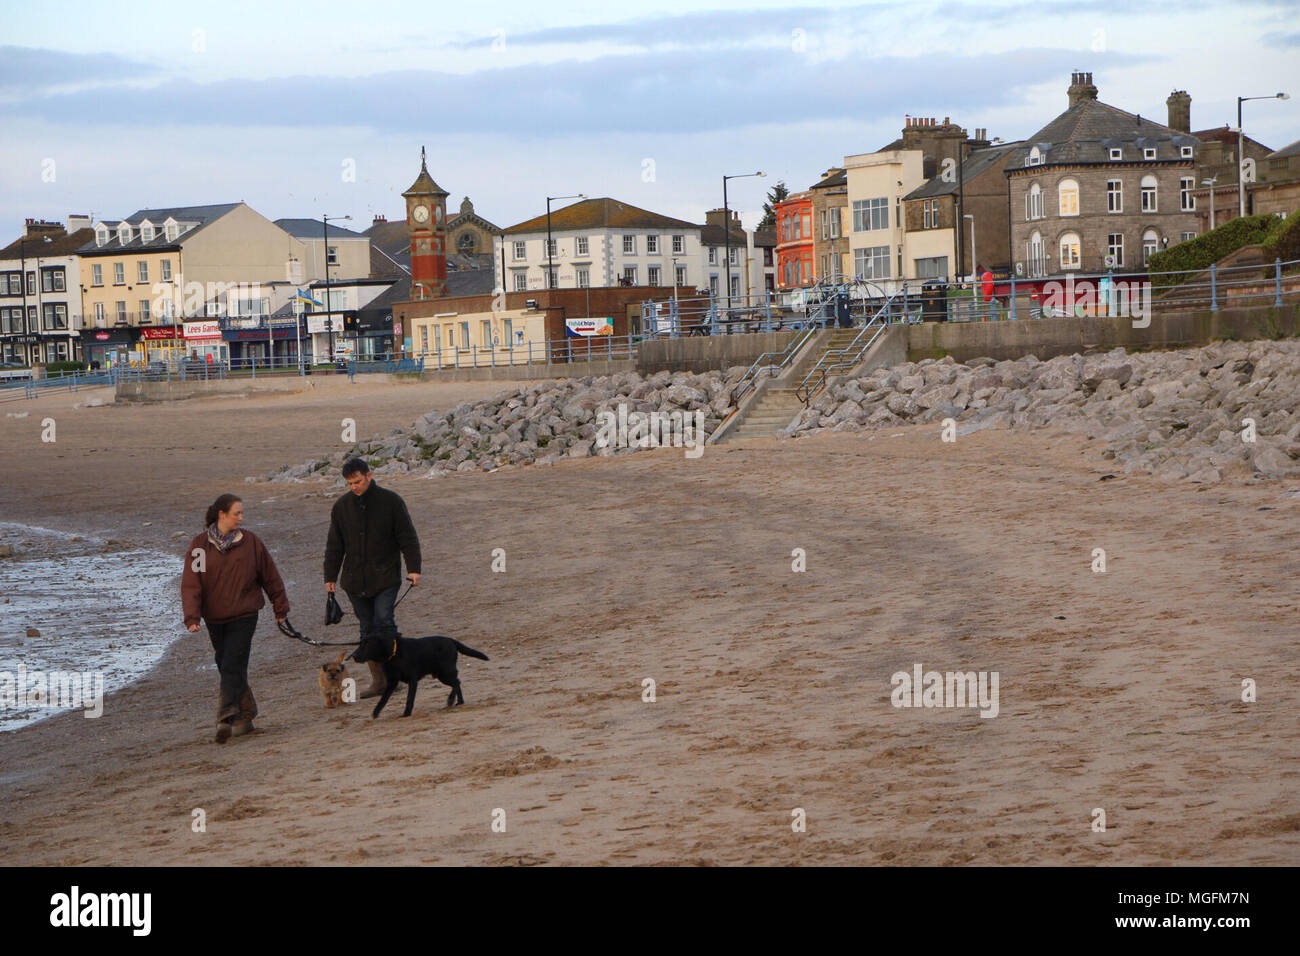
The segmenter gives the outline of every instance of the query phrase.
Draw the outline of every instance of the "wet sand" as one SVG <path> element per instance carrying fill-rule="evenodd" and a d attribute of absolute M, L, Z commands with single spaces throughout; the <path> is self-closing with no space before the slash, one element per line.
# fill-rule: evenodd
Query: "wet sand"
<path fill-rule="evenodd" d="M 0 843 L 11 861 L 32 864 L 882 864 L 1296 864 L 1300 859 L 1295 680 L 1300 588 L 1300 483 L 1169 485 L 1141 475 L 1109 479 L 1094 443 L 1072 436 L 983 430 L 946 445 L 926 427 L 712 447 L 697 461 L 674 449 L 443 479 L 394 478 L 422 533 L 425 581 L 397 610 L 404 634 L 446 633 L 492 656 L 461 662 L 466 707 L 446 712 L 441 684 L 422 684 L 412 718 L 401 719 L 402 692 L 376 722 L 365 704 L 325 710 L 314 673 L 329 654 L 283 638 L 264 610 L 251 658 L 259 732 L 218 747 L 210 738 L 217 686 L 204 633 L 176 641 L 149 676 L 107 700 L 101 719 L 66 714 L 0 737 Z M 359 436 L 386 432 L 430 409 L 501 391 L 502 383 L 386 386 L 325 381 L 309 393 L 143 407 L 71 408 L 89 393 L 22 402 L 29 419 L 0 418 L 0 435 L 9 451 L 0 517 L 172 551 L 218 493 L 243 495 L 248 525 L 267 541 L 288 584 L 296 625 L 316 638 L 343 639 L 321 625 L 320 561 L 332 491 L 316 484 L 246 484 L 243 478 L 339 448 L 339 419 L 354 416 Z M 928 669 L 1000 672 L 1000 711 L 892 708 L 890 676 L 917 663 Z M 39 419 L 52 413 L 60 423 L 55 445 L 39 442 Z M 180 631 L 180 610 L 157 625 L 160 642 Z M 1258 681 L 1258 702 L 1240 702 L 1244 677 Z M 491 572 L 492 549 L 506 549 L 507 573 Z M 1090 571 L 1095 547 L 1107 550 L 1107 573 Z M 791 572 L 794 548 L 806 549 L 807 572 Z M 791 832 L 793 809 L 806 811 L 807 833 Z M 206 811 L 206 833 L 191 831 L 192 810 Z M 656 681 L 656 702 L 642 702 L 642 679 Z M 1106 809 L 1106 832 L 1090 829 L 1096 807 Z M 496 809 L 505 811 L 506 832 L 491 830 Z"/>

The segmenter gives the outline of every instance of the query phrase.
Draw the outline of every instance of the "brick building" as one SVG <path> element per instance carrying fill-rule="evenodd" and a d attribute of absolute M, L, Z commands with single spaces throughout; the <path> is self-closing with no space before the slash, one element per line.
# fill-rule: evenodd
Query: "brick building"
<path fill-rule="evenodd" d="M 1026 140 L 1008 165 L 1011 236 L 1010 258 L 1017 273 L 1031 278 L 1068 273 L 1133 272 L 1143 270 L 1150 254 L 1198 233 L 1194 201 L 1198 139 L 1188 132 L 1180 131 L 1099 101 L 1091 73 L 1075 73 L 1068 91 L 1068 109 Z"/>
<path fill-rule="evenodd" d="M 844 168 L 836 167 L 826 171 L 822 179 L 811 187 L 813 224 L 813 260 L 817 277 L 822 278 L 833 275 L 849 275 L 851 270 L 846 222 L 848 203 L 847 177 Z"/>

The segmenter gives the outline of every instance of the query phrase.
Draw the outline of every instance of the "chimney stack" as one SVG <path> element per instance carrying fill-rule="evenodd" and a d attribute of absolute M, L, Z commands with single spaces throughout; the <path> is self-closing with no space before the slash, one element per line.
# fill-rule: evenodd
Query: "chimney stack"
<path fill-rule="evenodd" d="M 1096 100 L 1098 96 L 1098 89 L 1093 83 L 1093 77 L 1091 72 L 1083 72 L 1077 71 L 1072 73 L 1072 80 L 1067 92 L 1069 103 L 1069 109 L 1086 100 Z"/>
<path fill-rule="evenodd" d="M 1186 91 L 1176 90 L 1171 93 L 1166 102 L 1168 110 L 1168 127 L 1183 133 L 1190 133 L 1190 117 L 1191 97 Z"/>

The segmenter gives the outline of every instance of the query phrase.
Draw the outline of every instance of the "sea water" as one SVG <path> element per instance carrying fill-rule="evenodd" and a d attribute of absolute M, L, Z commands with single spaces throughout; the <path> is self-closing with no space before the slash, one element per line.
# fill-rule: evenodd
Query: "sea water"
<path fill-rule="evenodd" d="M 170 643 L 184 634 L 179 605 L 179 578 L 183 556 L 128 547 L 90 535 L 77 536 L 33 526 L 0 522 L 0 545 L 14 549 L 11 557 L 0 557 L 0 674 L 68 672 L 100 675 L 105 696 L 139 678 L 157 663 Z M 35 703 L 21 697 L 0 705 L 0 732 L 15 730 L 72 707 L 53 705 L 50 699 Z M 39 636 L 27 637 L 29 627 L 39 631 Z"/>

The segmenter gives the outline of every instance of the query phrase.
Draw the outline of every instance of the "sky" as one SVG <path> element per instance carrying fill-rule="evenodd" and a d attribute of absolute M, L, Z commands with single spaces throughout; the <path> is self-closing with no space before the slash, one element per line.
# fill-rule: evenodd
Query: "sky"
<path fill-rule="evenodd" d="M 1164 122 L 1168 93 L 1183 88 L 1192 96 L 1192 129 L 1236 124 L 1236 97 L 1289 92 L 1294 98 L 1246 103 L 1245 132 L 1275 150 L 1300 138 L 1300 0 L 1113 0 L 962 3 L 944 0 L 815 3 L 660 0 L 650 3 L 496 0 L 492 3 L 358 2 L 55 2 L 10 7 L 0 45 L 0 246 L 19 236 L 26 217 L 63 221 L 70 212 L 113 220 L 144 208 L 244 201 L 267 218 L 351 215 L 351 227 L 364 231 L 375 215 L 404 216 L 402 193 L 418 175 L 421 145 L 453 213 L 467 194 L 479 215 L 504 228 L 545 212 L 546 196 L 607 196 L 696 223 L 722 203 L 722 175 L 764 171 L 767 177 L 732 180 L 727 193 L 748 227 L 758 221 L 768 189 L 780 179 L 797 192 L 852 154 L 874 151 L 899 136 L 906 114 L 944 119 L 1011 141 L 1029 136 L 1065 109 L 1071 71 L 1091 71 L 1103 102 Z"/>

